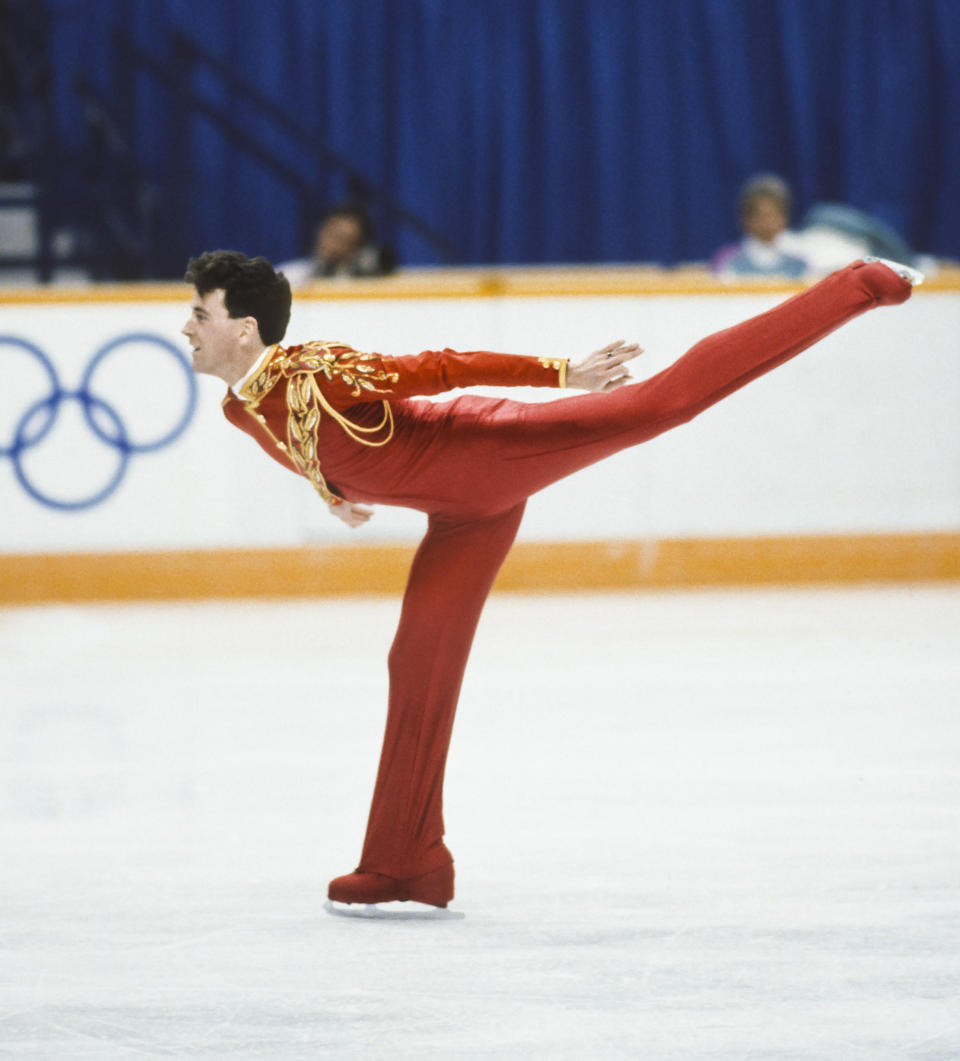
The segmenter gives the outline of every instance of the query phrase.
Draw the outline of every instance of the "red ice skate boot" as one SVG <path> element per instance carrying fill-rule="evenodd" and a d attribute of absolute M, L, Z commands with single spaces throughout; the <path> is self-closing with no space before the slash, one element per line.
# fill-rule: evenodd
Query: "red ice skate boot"
<path fill-rule="evenodd" d="M 858 276 L 877 298 L 880 305 L 894 305 L 906 301 L 909 297 L 913 287 L 922 283 L 925 275 L 909 266 L 889 260 L 871 256 L 853 264 L 853 268 L 858 271 Z"/>
<path fill-rule="evenodd" d="M 328 889 L 328 897 L 331 901 L 349 904 L 358 903 L 370 905 L 395 901 L 414 901 L 445 909 L 454 896 L 454 870 L 451 862 L 422 875 L 404 880 L 399 880 L 382 874 L 358 871 L 332 880 Z"/>

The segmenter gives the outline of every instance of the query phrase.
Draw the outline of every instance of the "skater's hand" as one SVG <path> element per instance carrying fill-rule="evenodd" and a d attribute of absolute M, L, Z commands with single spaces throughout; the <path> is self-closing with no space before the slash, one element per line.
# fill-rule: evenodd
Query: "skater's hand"
<path fill-rule="evenodd" d="M 368 522 L 374 513 L 373 509 L 367 506 L 344 501 L 340 504 L 329 506 L 330 511 L 347 525 L 352 528 L 356 528 Z"/>
<path fill-rule="evenodd" d="M 621 340 L 610 344 L 584 358 L 581 362 L 568 364 L 566 380 L 567 387 L 597 392 L 611 391 L 629 382 L 631 378 L 626 362 L 640 355 L 644 350 L 636 343 L 628 344 Z"/>

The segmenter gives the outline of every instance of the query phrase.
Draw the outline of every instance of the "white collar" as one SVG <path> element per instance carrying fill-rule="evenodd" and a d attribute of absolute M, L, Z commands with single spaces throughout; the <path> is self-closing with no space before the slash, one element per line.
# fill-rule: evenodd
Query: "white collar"
<path fill-rule="evenodd" d="M 244 387 L 251 379 L 261 371 L 268 357 L 272 355 L 276 348 L 276 343 L 266 349 L 260 358 L 256 359 L 251 367 L 243 377 L 231 386 L 230 390 L 235 396 L 239 398 Z"/>

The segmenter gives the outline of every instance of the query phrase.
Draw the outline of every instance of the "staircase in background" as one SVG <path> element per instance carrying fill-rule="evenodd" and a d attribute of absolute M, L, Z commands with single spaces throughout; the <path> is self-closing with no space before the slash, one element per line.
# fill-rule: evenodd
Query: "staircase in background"
<path fill-rule="evenodd" d="M 191 167 L 185 166 L 160 178 L 148 172 L 137 151 L 138 92 L 145 87 L 164 92 L 179 144 L 192 144 L 199 122 L 278 183 L 295 209 L 303 246 L 308 245 L 317 218 L 327 205 L 326 192 L 331 175 L 347 190 L 346 197 L 365 203 L 385 224 L 416 234 L 445 264 L 459 259 L 446 237 L 383 188 L 372 183 L 285 110 L 238 77 L 230 67 L 175 30 L 147 48 L 119 29 L 112 32 L 109 71 L 74 71 L 69 86 L 80 105 L 80 148 L 66 149 L 58 136 L 50 53 L 54 18 L 42 0 L 0 0 L 0 282 L 46 282 L 80 278 L 134 280 L 174 275 L 183 260 L 183 249 L 175 241 L 191 195 Z M 275 152 L 265 150 L 237 114 L 254 114 L 284 141 L 296 145 L 296 156 L 305 161 L 299 169 Z M 226 109 L 196 89 L 196 83 L 219 85 L 235 104 Z"/>

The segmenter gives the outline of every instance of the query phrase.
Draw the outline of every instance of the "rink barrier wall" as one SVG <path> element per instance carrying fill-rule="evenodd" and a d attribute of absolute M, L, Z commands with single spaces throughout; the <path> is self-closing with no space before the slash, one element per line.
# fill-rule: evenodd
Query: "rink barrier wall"
<path fill-rule="evenodd" d="M 520 542 L 515 545 L 496 582 L 494 591 L 528 593 L 622 591 L 742 586 L 832 585 L 948 582 L 960 580 L 960 534 L 926 534 L 793 536 L 753 538 L 569 542 Z M 0 555 L 0 605 L 88 602 L 400 595 L 416 544 L 392 544 L 94 554 Z"/>

